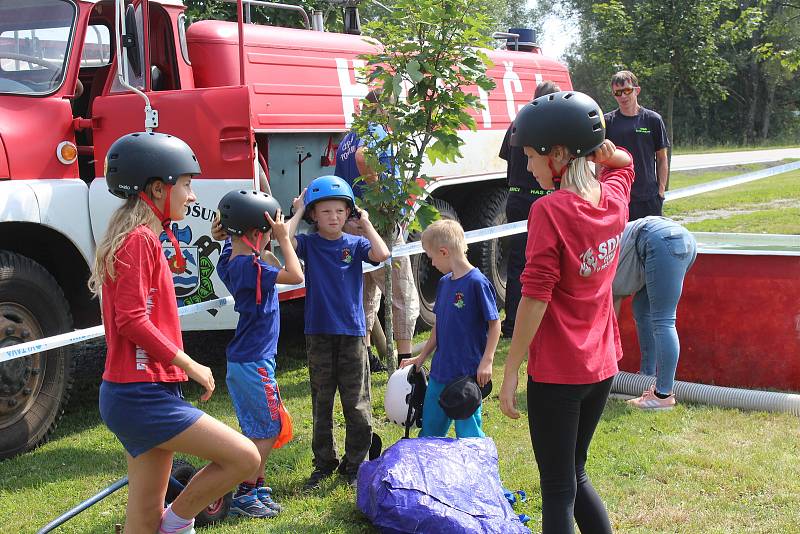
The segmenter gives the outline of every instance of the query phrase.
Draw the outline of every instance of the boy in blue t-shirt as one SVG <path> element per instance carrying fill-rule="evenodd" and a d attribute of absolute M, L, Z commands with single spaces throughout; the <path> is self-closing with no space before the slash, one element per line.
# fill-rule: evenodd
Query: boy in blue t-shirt
<path fill-rule="evenodd" d="M 242 433 L 253 441 L 261 454 L 261 464 L 258 470 L 240 484 L 234 496 L 230 511 L 234 515 L 263 518 L 274 517 L 282 508 L 271 498 L 271 489 L 265 485 L 265 463 L 282 428 L 281 417 L 282 403 L 275 378 L 275 361 L 280 324 L 276 283 L 297 285 L 303 281 L 302 268 L 291 244 L 287 225 L 276 200 L 267 194 L 254 191 L 231 191 L 220 200 L 218 219 L 214 223 L 211 234 L 220 239 L 226 233 L 231 237 L 226 241 L 217 265 L 218 275 L 236 301 L 234 307 L 239 317 L 234 337 L 227 347 L 227 384 Z M 270 234 L 276 238 L 284 255 L 285 265 L 283 269 L 273 254 L 265 249 L 270 240 Z"/>
<path fill-rule="evenodd" d="M 352 189 L 343 179 L 333 176 L 316 178 L 293 203 L 295 214 L 290 221 L 290 234 L 298 256 L 305 262 L 306 283 L 305 316 L 306 347 L 312 396 L 313 437 L 312 444 L 314 469 L 304 488 L 315 489 L 338 468 L 351 484 L 355 482 L 358 469 L 369 451 L 372 436 L 370 379 L 365 338 L 365 319 L 362 301 L 363 285 L 362 261 L 378 264 L 389 257 L 389 250 L 370 222 L 366 210 L 356 211 Z M 333 416 L 334 398 L 338 388 L 346 424 L 345 454 L 340 463 L 337 455 L 333 432 Z M 355 214 L 364 237 L 344 233 L 342 229 L 346 221 Z M 295 235 L 301 217 L 316 226 L 316 231 L 308 234 Z"/>
<path fill-rule="evenodd" d="M 501 334 L 501 329 L 494 288 L 486 277 L 466 259 L 467 248 L 463 230 L 458 222 L 450 220 L 437 220 L 423 232 L 421 239 L 423 248 L 435 268 L 446 274 L 439 280 L 434 308 L 436 321 L 426 345 L 417 357 L 404 360 L 400 363 L 401 368 L 414 364 L 420 368 L 435 349 L 423 407 L 421 436 L 446 436 L 453 421 L 445 414 L 438 401 L 441 392 L 449 383 L 463 376 L 473 376 L 481 388 L 491 380 L 494 354 Z M 484 437 L 480 406 L 469 418 L 455 421 L 456 437 Z"/>

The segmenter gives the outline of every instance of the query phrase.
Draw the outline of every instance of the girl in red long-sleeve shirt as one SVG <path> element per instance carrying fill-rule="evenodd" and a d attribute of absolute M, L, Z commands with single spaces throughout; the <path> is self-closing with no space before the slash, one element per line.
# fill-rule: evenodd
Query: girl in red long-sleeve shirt
<path fill-rule="evenodd" d="M 512 418 L 518 418 L 516 395 L 519 368 L 528 353 L 528 414 L 530 433 L 539 470 L 542 495 L 542 525 L 544 534 L 568 534 L 574 532 L 575 520 L 583 534 L 612 532 L 606 508 L 592 486 L 584 468 L 592 436 L 604 408 L 619 359 L 622 355 L 611 292 L 621 234 L 627 221 L 629 196 L 634 176 L 630 155 L 604 139 L 605 128 L 602 111 L 589 96 L 576 92 L 561 92 L 539 98 L 523 108 L 515 120 L 510 144 L 522 147 L 528 159 L 528 167 L 543 187 L 551 189 L 560 182 L 560 189 L 535 203 L 529 215 L 529 233 L 526 252 L 527 263 L 521 278 L 523 297 L 518 310 L 500 395 L 502 412 Z M 606 168 L 597 180 L 589 167 L 590 159 Z"/>
<path fill-rule="evenodd" d="M 112 216 L 106 234 L 98 247 L 89 289 L 101 296 L 107 351 L 99 402 L 102 419 L 126 449 L 129 486 L 125 533 L 161 534 L 194 533 L 194 516 L 256 469 L 261 460 L 253 443 L 235 431 L 183 400 L 180 384 L 190 378 L 206 389 L 200 400 L 209 400 L 215 388 L 212 370 L 189 357 L 183 350 L 171 269 L 181 273 L 186 263 L 168 224 L 184 218 L 186 206 L 195 201 L 190 178 L 201 171 L 193 151 L 177 137 L 156 133 L 136 133 L 121 137 L 109 148 L 106 164 L 106 179 L 110 192 L 126 201 Z M 196 474 L 183 491 L 166 510 L 163 506 L 175 451 L 208 459 L 212 462 Z M 159 237 L 163 229 L 176 249 L 169 262 L 164 255 Z"/>

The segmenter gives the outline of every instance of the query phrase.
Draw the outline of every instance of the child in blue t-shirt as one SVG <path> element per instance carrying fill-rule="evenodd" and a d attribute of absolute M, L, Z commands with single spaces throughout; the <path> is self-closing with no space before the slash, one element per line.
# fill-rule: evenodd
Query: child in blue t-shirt
<path fill-rule="evenodd" d="M 436 321 L 426 345 L 417 357 L 403 360 L 400 368 L 414 364 L 420 367 L 435 349 L 424 402 L 421 436 L 446 436 L 453 421 L 445 414 L 438 401 L 441 392 L 449 383 L 463 376 L 473 376 L 481 388 L 491 380 L 494 354 L 501 334 L 501 328 L 493 286 L 480 270 L 469 263 L 466 256 L 467 247 L 463 230 L 457 221 L 439 219 L 426 228 L 421 237 L 422 246 L 434 267 L 446 274 L 439 280 L 434 308 Z M 456 437 L 484 437 L 480 406 L 469 418 L 455 421 Z"/>
<path fill-rule="evenodd" d="M 218 275 L 236 301 L 234 307 L 239 317 L 234 337 L 227 347 L 227 384 L 242 432 L 256 444 L 261 457 L 259 469 L 240 484 L 234 496 L 230 511 L 234 515 L 263 518 L 274 517 L 282 508 L 271 498 L 271 489 L 265 485 L 265 463 L 282 428 L 281 417 L 282 403 L 275 378 L 275 361 L 280 324 L 276 283 L 297 285 L 303 281 L 302 269 L 289 238 L 288 228 L 277 201 L 265 193 L 239 190 L 228 192 L 220 202 L 217 220 L 211 234 L 219 238 L 226 233 L 231 237 L 226 241 L 217 265 Z M 272 253 L 265 250 L 272 234 L 278 242 L 286 262 L 283 268 Z"/>
<path fill-rule="evenodd" d="M 316 178 L 293 203 L 295 214 L 290 221 L 290 234 L 298 256 L 305 262 L 306 283 L 305 316 L 306 347 L 312 396 L 313 435 L 312 444 L 314 470 L 304 486 L 307 490 L 316 488 L 337 469 L 352 485 L 355 481 L 358 469 L 369 451 L 372 437 L 370 380 L 365 335 L 365 319 L 362 301 L 363 287 L 362 262 L 379 263 L 389 258 L 388 248 L 370 222 L 366 210 L 356 211 L 352 189 L 346 181 L 334 175 Z M 339 390 L 346 426 L 345 453 L 340 463 L 333 435 L 333 412 L 335 393 Z M 342 229 L 346 221 L 355 215 L 363 237 L 344 233 Z M 295 235 L 301 217 L 315 225 L 315 231 L 308 234 Z"/>

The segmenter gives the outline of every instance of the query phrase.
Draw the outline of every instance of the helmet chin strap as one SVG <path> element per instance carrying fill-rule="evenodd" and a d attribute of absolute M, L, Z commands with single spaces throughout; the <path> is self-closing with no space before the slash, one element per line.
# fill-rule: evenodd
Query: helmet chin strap
<path fill-rule="evenodd" d="M 561 171 L 556 170 L 553 164 L 553 158 L 550 156 L 548 156 L 548 165 L 550 170 L 552 174 L 552 178 L 556 190 L 560 190 L 563 171 L 575 158 L 574 156 L 570 156 L 569 160 L 566 166 L 562 167 Z"/>
<path fill-rule="evenodd" d="M 139 198 L 143 200 L 151 209 L 158 219 L 163 229 L 174 248 L 176 254 L 168 261 L 170 269 L 173 273 L 181 273 L 185 271 L 186 267 L 186 260 L 181 251 L 179 243 L 170 226 L 171 220 L 169 216 L 170 212 L 171 196 L 172 185 L 166 184 L 166 196 L 165 207 L 163 212 L 158 208 L 150 197 L 144 191 L 139 192 Z"/>
<path fill-rule="evenodd" d="M 561 185 L 561 171 L 556 170 L 554 166 L 552 157 L 548 157 L 548 165 L 550 170 L 552 174 L 552 179 L 556 190 L 559 190 Z"/>
<path fill-rule="evenodd" d="M 259 231 L 255 246 L 243 233 L 241 239 L 253 252 L 253 262 L 257 269 L 256 292 L 256 303 L 260 305 L 262 301 L 261 280 L 261 273 L 262 269 L 260 263 L 257 261 L 260 254 L 262 235 Z"/>

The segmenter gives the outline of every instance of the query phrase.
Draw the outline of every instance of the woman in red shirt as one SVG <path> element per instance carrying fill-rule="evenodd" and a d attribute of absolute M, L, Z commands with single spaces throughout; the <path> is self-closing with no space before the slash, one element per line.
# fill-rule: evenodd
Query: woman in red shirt
<path fill-rule="evenodd" d="M 519 367 L 528 353 L 528 414 L 530 434 L 539 471 L 542 496 L 542 522 L 544 534 L 572 534 L 576 520 L 582 534 L 612 532 L 607 512 L 584 470 L 589 444 L 606 402 L 621 351 L 611 292 L 621 234 L 627 220 L 630 189 L 634 176 L 630 155 L 606 139 L 601 108 L 586 94 L 570 91 L 544 96 L 525 106 L 516 117 L 510 144 L 522 147 L 528 159 L 528 168 L 545 188 L 561 188 L 536 202 L 529 215 L 529 233 L 526 251 L 527 264 L 521 278 L 523 297 L 519 307 L 500 394 L 502 412 L 512 418 L 517 419 L 516 394 Z M 604 172 L 596 180 L 588 161 L 603 164 Z"/>
<path fill-rule="evenodd" d="M 192 149 L 178 138 L 160 133 L 134 133 L 119 138 L 109 149 L 106 161 L 106 178 L 110 193 L 126 201 L 112 216 L 106 234 L 98 246 L 90 288 L 96 295 L 101 294 L 107 353 L 99 401 L 101 418 L 126 449 L 129 485 L 125 533 L 194 533 L 194 516 L 253 472 L 261 461 L 257 450 L 250 440 L 183 400 L 180 384 L 190 378 L 206 389 L 200 400 L 209 400 L 215 387 L 211 369 L 193 360 L 182 349 L 182 338 L 171 271 L 182 272 L 186 263 L 170 227 L 171 221 L 184 219 L 186 206 L 195 201 L 190 178 L 201 170 Z M 173 459 L 176 450 L 210 460 L 166 510 L 163 506 Z M 164 230 L 176 250 L 167 261 L 159 237 Z"/>

